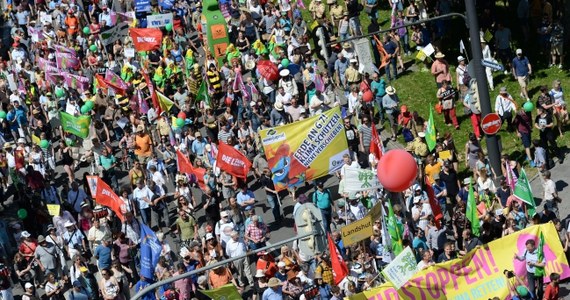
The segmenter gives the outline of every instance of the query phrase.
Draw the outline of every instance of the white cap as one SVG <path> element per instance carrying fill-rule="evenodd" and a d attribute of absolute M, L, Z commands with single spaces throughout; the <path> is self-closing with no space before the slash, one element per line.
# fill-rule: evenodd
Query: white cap
<path fill-rule="evenodd" d="M 460 55 L 460 56 L 457 57 L 457 61 L 460 62 L 465 60 L 465 58 L 464 57 Z"/>
<path fill-rule="evenodd" d="M 76 223 L 69 221 L 67 221 L 64 225 L 64 227 L 68 227 L 76 225 L 74 224 Z"/>
<path fill-rule="evenodd" d="M 516 49 L 516 54 L 519 55 L 517 54 L 522 54 L 522 49 L 518 48 L 520 49 Z"/>
<path fill-rule="evenodd" d="M 33 288 L 34 286 L 32 283 L 28 282 L 25 284 L 25 289 Z"/>
<path fill-rule="evenodd" d="M 226 211 L 222 211 L 220 214 L 221 217 L 225 217 L 229 216 L 229 213 Z"/>
<path fill-rule="evenodd" d="M 279 268 L 283 268 L 287 266 L 286 265 L 283 261 L 279 261 L 277 265 Z"/>
<path fill-rule="evenodd" d="M 25 238 L 28 238 L 32 235 L 27 231 L 22 231 L 21 234 L 21 236 Z"/>
<path fill-rule="evenodd" d="M 422 138 L 424 138 L 426 136 L 425 132 L 418 132 L 418 136 Z"/>
<path fill-rule="evenodd" d="M 214 239 L 214 237 L 212 233 L 207 233 L 205 237 L 206 239 L 207 240 Z"/>

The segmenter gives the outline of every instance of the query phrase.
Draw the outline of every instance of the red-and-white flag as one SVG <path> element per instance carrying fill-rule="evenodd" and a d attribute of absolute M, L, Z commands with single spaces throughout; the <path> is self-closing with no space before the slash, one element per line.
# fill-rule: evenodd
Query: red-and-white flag
<path fill-rule="evenodd" d="M 370 146 L 370 150 L 369 148 L 370 153 L 374 154 L 377 160 L 380 160 L 384 152 L 384 149 L 382 141 L 378 134 L 378 133 L 376 128 L 374 124 L 372 130 L 372 136 Z"/>
<path fill-rule="evenodd" d="M 331 266 L 333 270 L 334 280 L 335 285 L 338 285 L 342 280 L 348 276 L 348 270 L 347 266 L 338 249 L 336 245 L 331 238 L 330 234 L 327 234 L 329 251 L 330 253 Z"/>
<path fill-rule="evenodd" d="M 430 206 L 433 214 L 436 227 L 439 229 L 441 228 L 441 222 L 444 218 L 441 208 L 435 197 L 435 193 L 431 184 L 428 176 L 426 175 L 424 180 L 425 182 L 425 186 L 426 192 L 428 196 Z"/>

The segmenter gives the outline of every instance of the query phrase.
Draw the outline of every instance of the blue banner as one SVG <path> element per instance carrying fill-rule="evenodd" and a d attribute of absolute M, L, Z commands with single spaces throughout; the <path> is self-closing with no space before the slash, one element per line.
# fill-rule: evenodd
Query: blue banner
<path fill-rule="evenodd" d="M 151 10 L 151 5 L 150 0 L 135 0 L 135 12 L 150 12 Z"/>
<path fill-rule="evenodd" d="M 141 262 L 140 263 L 140 274 L 146 278 L 153 279 L 154 277 L 154 270 L 160 256 L 162 248 L 161 244 L 158 240 L 156 234 L 146 225 L 141 223 L 140 226 L 141 230 L 140 257 Z"/>
<path fill-rule="evenodd" d="M 158 3 L 162 8 L 167 10 L 171 9 L 174 5 L 172 0 L 158 0 Z"/>

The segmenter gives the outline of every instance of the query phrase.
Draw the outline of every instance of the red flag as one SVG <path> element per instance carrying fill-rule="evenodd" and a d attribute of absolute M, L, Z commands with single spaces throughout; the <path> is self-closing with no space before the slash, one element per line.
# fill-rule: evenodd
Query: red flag
<path fill-rule="evenodd" d="M 218 147 L 218 154 L 216 160 L 217 166 L 230 174 L 240 178 L 247 178 L 247 175 L 251 167 L 251 163 L 244 154 L 237 150 L 233 147 L 221 142 Z"/>
<path fill-rule="evenodd" d="M 97 190 L 95 201 L 99 204 L 109 207 L 121 220 L 125 220 L 121 210 L 121 206 L 123 202 L 115 192 L 109 186 L 109 185 L 100 178 L 97 178 L 97 182 L 96 186 Z"/>
<path fill-rule="evenodd" d="M 191 174 L 195 176 L 198 182 L 199 187 L 202 189 L 206 188 L 205 187 L 204 174 L 205 176 L 206 170 L 203 168 L 194 168 L 186 156 L 178 150 L 177 151 L 177 156 L 178 168 L 179 172 L 189 174 Z"/>
<path fill-rule="evenodd" d="M 370 146 L 369 151 L 375 156 L 377 160 L 380 160 L 384 152 L 382 141 L 378 134 L 377 130 L 375 126 L 373 126 L 372 130 L 372 134 Z"/>
<path fill-rule="evenodd" d="M 435 193 L 431 184 L 428 176 L 426 174 L 425 179 L 426 192 L 428 196 L 430 205 L 434 219 L 436 227 L 439 229 L 441 228 L 441 222 L 444 218 L 441 208 L 435 197 Z"/>
<path fill-rule="evenodd" d="M 162 31 L 157 28 L 130 28 L 129 33 L 133 41 L 134 47 L 138 51 L 153 51 L 151 50 L 159 49 L 162 43 Z"/>
<path fill-rule="evenodd" d="M 153 83 L 151 82 L 150 78 L 147 73 L 146 70 L 143 69 L 142 73 L 150 93 L 152 101 L 152 105 L 155 109 L 157 115 L 160 115 L 162 111 L 159 103 L 158 98 L 155 92 Z"/>
<path fill-rule="evenodd" d="M 348 276 L 348 270 L 347 266 L 338 250 L 336 245 L 331 238 L 330 234 L 327 234 L 329 251 L 330 255 L 331 266 L 333 270 L 334 280 L 335 285 L 338 285 L 344 278 Z"/>
<path fill-rule="evenodd" d="M 104 89 L 105 91 L 108 87 L 107 83 L 105 82 L 104 77 L 100 74 L 95 74 L 96 84 L 97 88 Z"/>

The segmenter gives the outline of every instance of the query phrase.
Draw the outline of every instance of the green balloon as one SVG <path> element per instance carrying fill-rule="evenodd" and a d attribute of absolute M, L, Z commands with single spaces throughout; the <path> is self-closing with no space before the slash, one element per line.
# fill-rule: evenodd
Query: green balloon
<path fill-rule="evenodd" d="M 185 120 L 181 118 L 177 118 L 176 121 L 176 127 L 180 128 L 184 126 L 185 124 Z"/>
<path fill-rule="evenodd" d="M 83 28 L 83 33 L 86 34 L 90 34 L 90 28 L 86 26 L 86 27 Z"/>
<path fill-rule="evenodd" d="M 48 148 L 49 144 L 50 143 L 46 140 L 41 140 L 39 143 L 40 148 L 44 149 Z"/>
<path fill-rule="evenodd" d="M 287 58 L 283 59 L 282 59 L 281 63 L 282 67 L 287 68 L 289 66 L 290 62 Z"/>
<path fill-rule="evenodd" d="M 92 44 L 89 48 L 92 52 L 96 52 L 98 48 L 97 47 L 97 46 L 93 44 L 93 46 Z"/>
<path fill-rule="evenodd" d="M 90 111 L 91 110 L 93 109 L 95 104 L 94 103 L 93 101 L 86 101 L 84 105 L 88 107 Z"/>
<path fill-rule="evenodd" d="M 17 216 L 21 219 L 25 219 L 28 215 L 27 211 L 25 211 L 27 210 L 22 208 L 17 211 Z"/>
<path fill-rule="evenodd" d="M 64 96 L 65 94 L 63 89 L 59 88 L 57 88 L 55 92 L 56 96 L 56 97 L 60 98 Z"/>
<path fill-rule="evenodd" d="M 533 111 L 534 107 L 534 104 L 530 101 L 528 101 L 524 103 L 523 108 L 526 112 L 530 112 Z"/>
<path fill-rule="evenodd" d="M 6 117 L 6 112 L 4 111 L 0 111 L 0 117 L 1 119 L 5 119 Z"/>
<path fill-rule="evenodd" d="M 81 105 L 80 112 L 83 114 L 87 114 L 90 110 L 88 106 L 87 105 L 83 105 L 82 107 Z"/>
<path fill-rule="evenodd" d="M 172 23 L 169 23 L 165 25 L 165 29 L 169 32 L 172 31 L 173 27 Z"/>
<path fill-rule="evenodd" d="M 517 286 L 516 289 L 518 295 L 522 297 L 524 297 L 528 295 L 528 289 L 525 287 L 521 285 L 522 286 Z"/>

